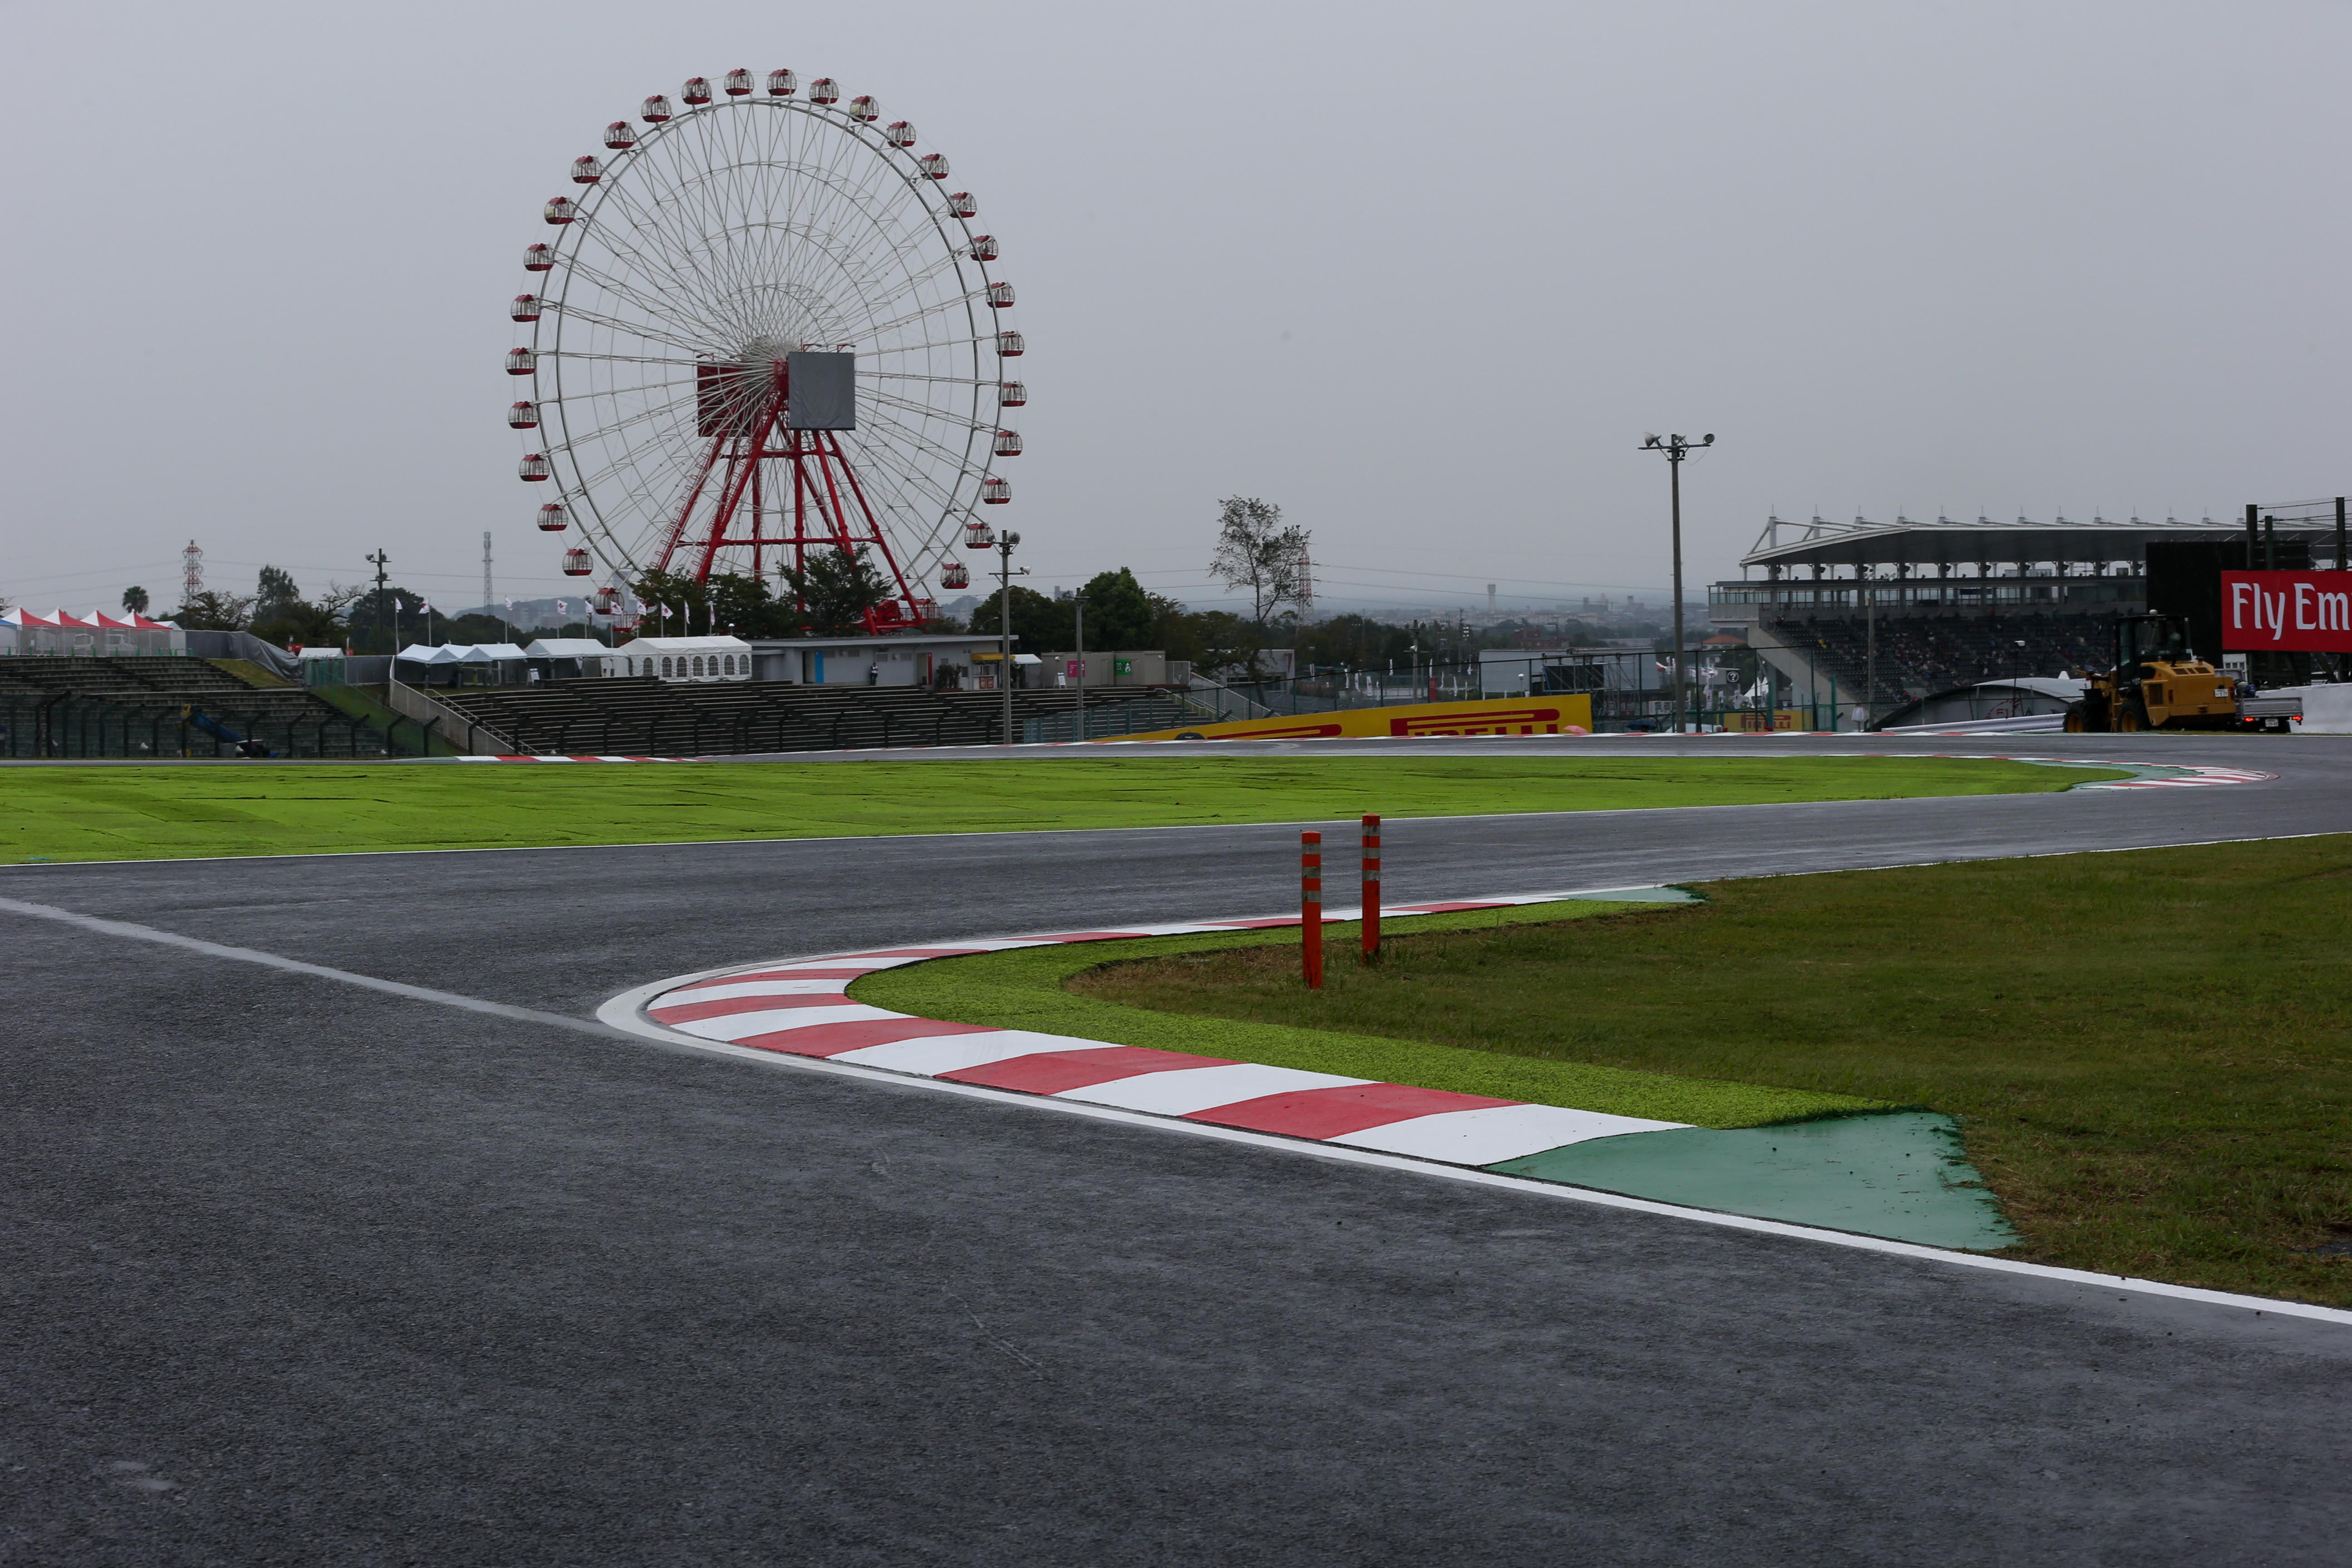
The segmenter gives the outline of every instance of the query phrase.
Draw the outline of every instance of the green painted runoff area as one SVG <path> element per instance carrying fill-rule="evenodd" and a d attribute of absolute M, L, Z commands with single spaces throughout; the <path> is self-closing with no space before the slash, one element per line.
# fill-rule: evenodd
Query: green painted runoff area
<path fill-rule="evenodd" d="M 1839 1117 L 1790 1125 L 1729 1130 L 1694 1128 L 1591 1140 L 1488 1167 L 1498 1172 L 1689 1205 L 1953 1248 L 1985 1250 L 2009 1247 L 2020 1239 L 1963 1153 L 1958 1125 L 1946 1114 L 1914 1111 Z"/>
<path fill-rule="evenodd" d="M 1645 808 L 2058 791 L 2117 773 L 1972 758 L 1850 757 L 1265 757 L 1191 753 L 1129 757 L 799 763 L 250 764 L 0 768 L 0 861 L 55 861 L 590 845 L 1276 822 Z"/>
<path fill-rule="evenodd" d="M 2352 1306 L 2352 840 L 2339 836 L 1708 883 L 1701 904 L 1467 931 L 1400 930 L 1376 968 L 1335 961 L 1321 993 L 1302 990 L 1293 952 L 1271 946 L 1099 967 L 1070 982 L 1092 999 L 1173 1014 L 1409 1041 L 1480 1059 L 1506 1057 L 1663 1077 L 1863 1097 L 1958 1118 L 1966 1154 L 2020 1236 L 2016 1256 L 2100 1273 Z M 1780 1179 L 1745 1141 L 1658 1132 L 1541 1157 L 1554 1178 L 1738 1209 L 1674 1184 L 1728 1162 L 1767 1194 Z M 1859 1126 L 1829 1128 L 1824 1138 L 1864 1137 Z M 1675 1140 L 1705 1158 L 1670 1159 Z"/>

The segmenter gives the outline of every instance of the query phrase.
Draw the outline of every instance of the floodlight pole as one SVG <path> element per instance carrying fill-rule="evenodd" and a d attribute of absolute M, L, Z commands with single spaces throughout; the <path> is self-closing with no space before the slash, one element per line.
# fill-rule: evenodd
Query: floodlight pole
<path fill-rule="evenodd" d="M 387 614 L 385 606 L 385 585 L 387 582 L 386 567 L 388 563 L 388 554 L 380 548 L 377 552 L 362 558 L 376 567 L 375 580 L 378 591 L 379 611 L 379 630 L 384 631 L 388 651 L 395 655 L 398 649 L 392 646 L 394 639 L 387 628 Z"/>
<path fill-rule="evenodd" d="M 1001 641 L 1000 675 L 1003 706 L 1002 743 L 1013 744 L 1013 706 L 1012 682 L 1013 672 L 1012 637 L 1010 626 L 1010 586 L 1013 576 L 1028 574 L 1026 569 L 1013 569 L 1010 564 L 1012 554 L 1020 542 L 1020 533 L 1007 531 L 993 542 L 1000 558 L 1000 634 Z"/>
<path fill-rule="evenodd" d="M 1716 437 L 1708 433 L 1697 443 L 1687 442 L 1677 433 L 1662 439 L 1654 434 L 1645 438 L 1642 449 L 1661 451 L 1669 460 L 1672 517 L 1672 546 L 1674 667 L 1674 732 L 1679 736 L 1684 732 L 1685 706 L 1685 668 L 1679 477 L 1679 468 L 1691 449 L 1710 447 Z"/>

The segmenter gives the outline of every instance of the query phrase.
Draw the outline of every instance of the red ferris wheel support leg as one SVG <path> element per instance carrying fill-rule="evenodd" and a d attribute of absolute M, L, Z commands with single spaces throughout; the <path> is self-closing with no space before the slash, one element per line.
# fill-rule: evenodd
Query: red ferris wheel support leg
<path fill-rule="evenodd" d="M 722 435 L 712 438 L 711 446 L 687 499 L 680 508 L 655 565 L 655 570 L 667 572 L 675 555 L 685 538 L 697 503 L 708 485 L 712 471 L 724 454 L 729 437 Z"/>
<path fill-rule="evenodd" d="M 721 491 L 702 551 L 696 575 L 697 582 L 708 582 L 720 549 L 743 541 L 730 541 L 727 535 L 737 510 L 748 494 L 764 454 L 764 437 L 780 417 L 781 406 L 773 404 L 765 408 L 753 425 L 749 456 L 730 456 L 729 475 Z M 756 518 L 753 536 L 756 541 Z"/>
<path fill-rule="evenodd" d="M 693 552 L 692 571 L 696 582 L 708 583 L 722 550 L 751 549 L 754 573 L 764 573 L 765 547 L 789 548 L 795 574 L 808 570 L 810 549 L 833 549 L 851 557 L 863 546 L 876 550 L 893 591 L 887 616 L 870 610 L 865 617 L 869 632 L 915 624 L 919 600 L 877 517 L 858 474 L 837 434 L 793 430 L 784 423 L 783 402 L 778 397 L 762 408 L 747 437 L 740 431 L 715 437 L 684 502 L 670 528 L 657 566 L 670 571 L 682 551 Z M 762 526 L 770 486 L 761 468 L 771 461 L 790 466 L 789 529 L 770 539 Z M 734 520 L 747 502 L 751 508 L 750 533 L 737 535 Z M 701 529 L 695 521 L 706 497 L 712 502 Z M 780 525 L 786 508 L 778 507 Z"/>
<path fill-rule="evenodd" d="M 842 450 L 837 433 L 830 436 L 831 453 L 840 466 L 864 518 L 870 539 L 889 572 L 906 610 L 906 618 L 910 622 L 915 619 L 915 598 L 902 569 L 897 561 L 864 493 L 855 469 Z"/>

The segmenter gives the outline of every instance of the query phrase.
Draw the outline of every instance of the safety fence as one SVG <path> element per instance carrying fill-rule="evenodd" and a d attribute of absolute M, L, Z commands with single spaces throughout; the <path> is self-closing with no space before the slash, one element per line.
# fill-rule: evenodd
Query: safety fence
<path fill-rule="evenodd" d="M 1217 708 L 1171 692 L 1160 692 L 1150 697 L 1103 706 L 1090 702 L 1083 714 L 1076 710 L 1039 715 L 1024 721 L 1023 739 L 1031 743 L 1111 739 L 1169 730 L 1190 723 L 1216 721 L 1220 716 Z"/>
<path fill-rule="evenodd" d="M 328 711 L 239 712 L 229 709 L 190 703 L 164 706 L 131 705 L 68 694 L 44 697 L 0 696 L 0 757 L 16 760 L 75 760 L 286 757 L 366 759 L 427 754 L 434 749 L 431 727 L 404 721 L 386 731 L 344 714 Z"/>

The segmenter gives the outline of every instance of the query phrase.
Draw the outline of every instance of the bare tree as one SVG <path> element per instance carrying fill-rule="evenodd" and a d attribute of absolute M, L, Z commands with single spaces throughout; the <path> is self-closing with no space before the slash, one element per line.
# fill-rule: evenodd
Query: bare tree
<path fill-rule="evenodd" d="M 1280 506 L 1258 499 L 1234 496 L 1220 501 L 1219 538 L 1211 563 L 1211 573 L 1229 589 L 1247 589 L 1251 597 L 1253 624 L 1262 641 L 1270 619 L 1284 608 L 1305 609 L 1313 603 L 1308 531 L 1296 526 L 1282 527 Z"/>
<path fill-rule="evenodd" d="M 319 595 L 316 602 L 320 609 L 337 619 L 342 619 L 353 605 L 368 595 L 371 590 L 361 585 L 345 585 L 331 578 L 327 590 Z"/>

